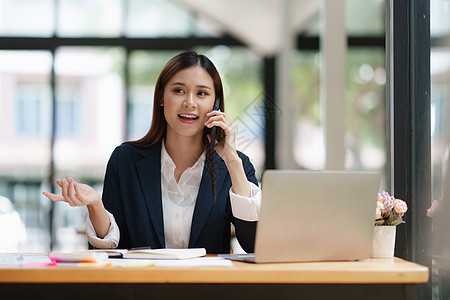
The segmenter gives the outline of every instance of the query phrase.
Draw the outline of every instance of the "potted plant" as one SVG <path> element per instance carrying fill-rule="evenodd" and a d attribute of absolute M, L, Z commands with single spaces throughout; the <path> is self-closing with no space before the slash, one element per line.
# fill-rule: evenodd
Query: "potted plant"
<path fill-rule="evenodd" d="M 396 226 L 403 223 L 403 215 L 407 212 L 408 207 L 405 201 L 398 199 L 383 191 L 382 193 L 378 193 L 376 210 L 372 253 L 372 257 L 393 257 L 395 245 Z"/>

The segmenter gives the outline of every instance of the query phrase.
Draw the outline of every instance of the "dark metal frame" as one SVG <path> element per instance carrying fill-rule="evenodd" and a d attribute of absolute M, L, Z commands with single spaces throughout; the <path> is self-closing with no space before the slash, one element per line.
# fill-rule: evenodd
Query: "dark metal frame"
<path fill-rule="evenodd" d="M 275 78 L 276 74 L 275 73 L 276 68 L 275 63 L 275 57 L 266 57 L 264 60 L 264 85 L 265 93 L 264 91 L 265 99 L 265 155 L 265 169 L 276 169 L 275 154 L 275 141 L 276 143 L 275 134 L 276 130 L 275 109 L 275 94 L 276 96 Z"/>
<path fill-rule="evenodd" d="M 126 37 L 108 38 L 84 37 L 80 38 L 64 37 L 0 37 L 0 50 L 50 50 L 65 46 L 118 46 L 123 47 L 129 50 L 173 50 L 190 49 L 196 46 L 213 46 L 217 45 L 246 46 L 243 43 L 231 36 L 227 35 L 219 38 L 208 37 L 202 38 L 197 37 L 179 38 L 130 38 Z"/>
<path fill-rule="evenodd" d="M 431 151 L 430 106 L 430 0 L 411 0 L 401 1 L 389 0 L 387 3 L 392 19 L 390 34 L 394 35 L 391 37 L 392 57 L 387 58 L 393 63 L 392 73 L 392 87 L 390 103 L 393 107 L 393 123 L 391 127 L 391 145 L 394 149 L 390 167 L 393 171 L 391 191 L 398 198 L 402 198 L 408 203 L 409 209 L 404 219 L 406 223 L 397 227 L 397 234 L 395 255 L 431 267 L 430 245 L 431 229 L 430 220 L 425 216 L 426 209 L 430 207 L 431 199 Z M 417 298 L 422 299 L 431 299 L 431 287 L 430 283 L 421 285 L 417 289 Z"/>

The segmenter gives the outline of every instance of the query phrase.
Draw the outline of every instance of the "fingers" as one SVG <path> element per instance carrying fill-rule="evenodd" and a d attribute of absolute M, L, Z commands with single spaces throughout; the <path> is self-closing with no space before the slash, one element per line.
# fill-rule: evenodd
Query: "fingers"
<path fill-rule="evenodd" d="M 72 206 L 78 206 L 82 205 L 82 202 L 77 198 L 74 187 L 74 183 L 73 178 L 69 177 L 67 182 L 66 185 L 66 192 L 67 202 Z"/>
<path fill-rule="evenodd" d="M 204 124 L 206 127 L 211 128 L 215 126 L 222 128 L 225 132 L 227 134 L 233 130 L 233 127 L 230 122 L 226 114 L 222 112 L 218 111 L 212 111 L 206 115 L 210 117 L 209 118 Z"/>
<path fill-rule="evenodd" d="M 68 179 L 67 196 L 70 199 L 75 199 L 75 192 L 74 187 L 73 180 L 70 176 Z"/>
<path fill-rule="evenodd" d="M 65 202 L 68 202 L 72 207 L 72 205 L 73 204 L 69 203 L 67 195 L 67 180 L 64 178 L 62 178 L 61 181 L 62 196 L 63 196 Z"/>
<path fill-rule="evenodd" d="M 55 180 L 57 181 L 55 182 L 60 186 L 62 191 L 60 195 L 58 195 L 51 193 L 47 192 L 43 192 L 43 194 L 53 201 L 62 201 L 66 202 L 71 206 L 79 206 L 83 205 L 83 203 L 78 197 L 75 188 L 76 183 L 74 181 L 70 176 L 67 181 L 65 178 Z"/>
<path fill-rule="evenodd" d="M 205 123 L 206 128 L 211 128 L 214 126 L 220 127 L 224 132 L 226 138 L 220 141 L 215 140 L 215 149 L 222 158 L 234 156 L 236 153 L 236 130 L 233 125 L 229 120 L 226 114 L 220 111 L 212 111 L 206 114 L 209 118 Z M 211 142 L 211 138 L 209 135 L 208 138 L 209 142 Z"/>
<path fill-rule="evenodd" d="M 77 183 L 74 180 L 73 185 L 75 190 L 76 196 L 77 194 L 77 199 L 82 200 L 81 197 L 81 192 Z"/>
<path fill-rule="evenodd" d="M 47 197 L 51 200 L 55 202 L 58 201 L 65 201 L 64 197 L 61 195 L 57 195 L 53 193 L 47 192 L 42 192 L 43 195 Z"/>
<path fill-rule="evenodd" d="M 205 125 L 213 121 L 221 120 L 225 121 L 229 123 L 228 117 L 227 116 L 224 112 L 218 111 L 212 111 L 206 114 L 206 116 L 210 118 L 205 122 Z"/>

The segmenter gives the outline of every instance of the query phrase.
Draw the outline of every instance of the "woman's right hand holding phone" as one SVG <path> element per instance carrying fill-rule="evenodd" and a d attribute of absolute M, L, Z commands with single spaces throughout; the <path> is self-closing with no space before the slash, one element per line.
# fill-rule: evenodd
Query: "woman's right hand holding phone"
<path fill-rule="evenodd" d="M 64 178 L 56 180 L 56 183 L 60 186 L 62 190 L 62 194 L 56 194 L 48 192 L 43 192 L 44 195 L 53 201 L 63 201 L 68 203 L 71 207 L 80 206 L 92 206 L 102 205 L 101 197 L 98 192 L 88 185 L 76 182 L 70 176 L 68 179 Z"/>

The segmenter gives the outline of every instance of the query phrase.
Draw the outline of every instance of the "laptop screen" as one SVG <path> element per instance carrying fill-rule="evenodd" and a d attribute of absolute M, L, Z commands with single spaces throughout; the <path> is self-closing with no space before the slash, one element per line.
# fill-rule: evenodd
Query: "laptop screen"
<path fill-rule="evenodd" d="M 371 254 L 371 248 L 377 193 L 379 189 L 380 177 L 379 173 L 361 172 L 299 171 L 288 170 L 266 170 L 262 178 L 262 204 L 260 217 L 257 228 L 255 247 L 255 262 L 317 261 L 336 260 L 356 260 L 369 258 Z"/>

